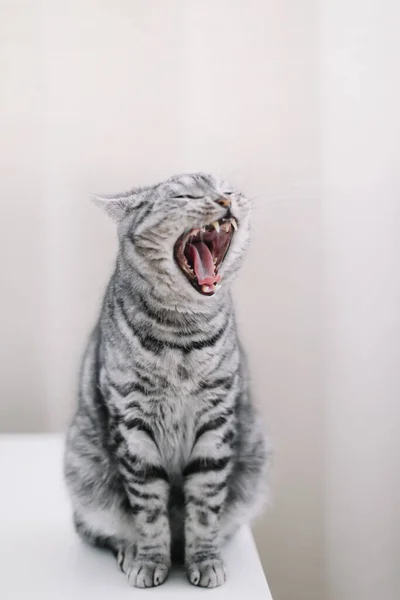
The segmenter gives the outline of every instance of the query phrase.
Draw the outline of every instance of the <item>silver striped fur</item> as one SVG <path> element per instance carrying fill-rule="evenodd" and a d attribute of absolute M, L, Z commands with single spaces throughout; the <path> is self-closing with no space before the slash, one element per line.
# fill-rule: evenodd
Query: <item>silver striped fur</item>
<path fill-rule="evenodd" d="M 172 559 L 183 560 L 191 584 L 207 587 L 222 585 L 226 576 L 220 548 L 240 525 L 251 521 L 262 504 L 268 451 L 260 419 L 250 399 L 245 357 L 238 339 L 230 287 L 239 269 L 248 242 L 250 202 L 226 183 L 210 175 L 200 173 L 174 177 L 156 186 L 136 189 L 116 196 L 97 196 L 93 199 L 117 222 L 119 246 L 115 269 L 106 291 L 99 320 L 90 337 L 81 368 L 78 408 L 68 431 L 65 458 L 65 476 L 72 503 L 76 531 L 89 543 L 112 549 L 131 586 L 149 587 L 161 584 L 166 579 Z M 215 295 L 207 297 L 193 288 L 174 260 L 173 249 L 176 240 L 185 230 L 204 225 L 223 217 L 225 209 L 215 201 L 226 194 L 231 200 L 231 210 L 240 225 L 221 268 L 222 286 Z"/>

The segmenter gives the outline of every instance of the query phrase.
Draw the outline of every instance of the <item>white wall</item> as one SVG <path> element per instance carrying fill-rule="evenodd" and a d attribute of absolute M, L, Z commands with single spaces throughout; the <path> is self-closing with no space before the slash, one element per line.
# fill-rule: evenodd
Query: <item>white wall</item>
<path fill-rule="evenodd" d="M 396 261 L 398 254 L 398 89 L 391 88 L 396 68 L 396 4 L 322 1 L 302 0 L 136 0 L 40 0 L 36 2 L 3 0 L 0 5 L 0 169 L 1 329 L 0 431 L 63 430 L 73 408 L 76 373 L 85 337 L 95 317 L 115 252 L 114 228 L 87 200 L 88 191 L 118 191 L 187 170 L 210 170 L 231 179 L 255 198 L 253 245 L 236 291 L 240 327 L 250 356 L 255 392 L 264 412 L 275 448 L 272 506 L 255 531 L 272 591 L 278 600 L 370 599 L 394 600 L 399 547 L 393 526 L 398 508 L 397 378 L 398 300 Z"/>
<path fill-rule="evenodd" d="M 400 444 L 399 440 L 400 422 L 399 394 L 400 386 L 400 176 L 400 86 L 398 25 L 400 21 L 400 6 L 397 2 L 326 1 L 322 2 L 321 41 L 321 81 L 323 160 L 323 225 L 325 244 L 324 274 L 326 297 L 325 331 L 326 373 L 324 380 L 327 403 L 326 422 L 327 489 L 326 493 L 327 563 L 328 567 L 327 580 L 332 600 L 377 599 L 394 600 L 400 597 Z"/>
<path fill-rule="evenodd" d="M 72 410 L 77 369 L 84 340 L 98 310 L 99 301 L 113 261 L 115 242 L 113 226 L 87 202 L 88 191 L 118 191 L 187 170 L 211 170 L 231 179 L 258 200 L 254 215 L 254 244 L 236 292 L 242 332 L 250 354 L 256 394 L 264 409 L 276 450 L 273 508 L 255 529 L 272 588 L 283 599 L 293 597 L 291 591 L 298 588 L 303 598 L 318 597 L 322 551 L 322 514 L 321 447 L 322 406 L 318 390 L 317 293 L 315 275 L 318 269 L 317 135 L 315 69 L 315 19 L 313 2 L 242 1 L 69 1 L 43 0 L 36 2 L 1 3 L 3 48 L 0 118 L 4 149 L 1 155 L 2 220 L 3 292 L 2 298 L 3 366 L 1 381 L 1 430 L 56 430 L 64 428 Z"/>

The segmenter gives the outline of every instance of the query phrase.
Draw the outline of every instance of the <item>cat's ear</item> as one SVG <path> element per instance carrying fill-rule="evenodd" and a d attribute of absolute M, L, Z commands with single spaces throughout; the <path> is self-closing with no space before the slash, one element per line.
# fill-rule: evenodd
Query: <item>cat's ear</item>
<path fill-rule="evenodd" d="M 90 197 L 94 204 L 106 212 L 114 221 L 119 222 L 131 211 L 136 208 L 143 202 L 143 195 L 139 193 L 131 192 L 130 193 L 114 195 L 104 195 L 90 194 Z"/>

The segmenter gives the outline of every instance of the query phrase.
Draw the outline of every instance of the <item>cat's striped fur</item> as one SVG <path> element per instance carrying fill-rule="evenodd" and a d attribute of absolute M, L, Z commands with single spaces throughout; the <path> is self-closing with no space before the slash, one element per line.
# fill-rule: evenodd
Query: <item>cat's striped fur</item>
<path fill-rule="evenodd" d="M 197 585 L 213 587 L 224 583 L 225 573 L 220 551 L 222 543 L 244 522 L 253 517 L 262 500 L 267 450 L 259 418 L 250 400 L 245 360 L 236 332 L 235 316 L 229 288 L 237 272 L 247 244 L 249 228 L 249 201 L 210 175 L 195 174 L 175 177 L 158 186 L 137 189 L 119 196 L 94 198 L 117 221 L 120 246 L 115 269 L 107 288 L 99 320 L 89 340 L 81 372 L 78 408 L 68 432 L 65 459 L 65 477 L 72 501 L 76 529 L 88 542 L 112 548 L 131 585 L 146 587 L 162 583 L 167 576 L 172 556 L 184 558 L 190 582 Z M 204 225 L 222 217 L 226 210 L 215 201 L 223 195 L 229 195 L 232 213 L 237 219 L 239 227 L 221 269 L 223 287 L 212 297 L 203 296 L 192 287 L 173 259 L 174 243 L 184 230 Z"/>

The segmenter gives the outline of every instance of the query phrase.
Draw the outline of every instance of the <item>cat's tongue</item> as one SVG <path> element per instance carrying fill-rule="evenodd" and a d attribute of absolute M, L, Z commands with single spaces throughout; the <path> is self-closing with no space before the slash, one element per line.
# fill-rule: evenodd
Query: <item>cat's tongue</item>
<path fill-rule="evenodd" d="M 199 285 L 213 285 L 219 281 L 220 281 L 220 276 L 215 274 L 213 259 L 213 257 L 206 243 L 202 242 L 197 242 L 192 244 L 188 244 L 188 250 L 191 255 L 191 260 Z"/>

